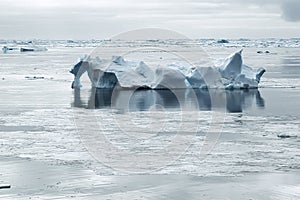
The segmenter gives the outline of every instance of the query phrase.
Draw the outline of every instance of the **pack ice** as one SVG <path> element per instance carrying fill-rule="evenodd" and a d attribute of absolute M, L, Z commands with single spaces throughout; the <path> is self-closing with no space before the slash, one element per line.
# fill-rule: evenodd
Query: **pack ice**
<path fill-rule="evenodd" d="M 78 88 L 82 87 L 80 80 L 81 77 L 86 71 L 93 87 L 100 88 L 113 88 L 115 87 L 131 89 L 139 88 L 152 89 L 162 89 L 207 88 L 243 89 L 257 88 L 261 78 L 265 71 L 265 68 L 259 68 L 255 73 L 252 68 L 243 64 L 242 55 L 242 50 L 239 51 L 234 53 L 225 59 L 223 61 L 221 65 L 212 67 L 194 66 L 196 65 L 184 66 L 177 64 L 171 63 L 164 66 L 149 67 L 144 61 L 128 61 L 120 56 L 113 56 L 112 59 L 102 59 L 98 57 L 93 58 L 89 56 L 83 57 L 73 68 L 70 72 L 74 75 L 74 80 L 72 84 L 72 88 Z"/>

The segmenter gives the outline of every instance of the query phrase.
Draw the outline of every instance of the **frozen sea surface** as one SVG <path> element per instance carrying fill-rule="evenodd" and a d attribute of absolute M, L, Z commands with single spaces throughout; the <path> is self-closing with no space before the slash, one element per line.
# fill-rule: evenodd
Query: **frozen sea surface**
<path fill-rule="evenodd" d="M 8 190 L 0 190 L 0 197 L 7 199 L 22 199 L 30 197 L 34 199 L 56 199 L 67 198 L 88 199 L 92 198 L 113 199 L 149 199 L 164 199 L 184 197 L 210 199 L 238 198 L 273 199 L 299 199 L 300 127 L 300 62 L 298 42 L 294 42 L 278 40 L 273 43 L 262 41 L 241 41 L 246 44 L 244 48 L 245 63 L 256 68 L 265 67 L 267 71 L 263 77 L 260 90 L 238 91 L 203 90 L 153 91 L 114 91 L 114 97 L 106 99 L 108 91 L 90 89 L 87 78 L 83 89 L 73 91 L 70 86 L 73 78 L 68 71 L 81 55 L 90 53 L 98 43 L 71 42 L 65 43 L 43 41 L 50 51 L 25 53 L 13 52 L 0 55 L 0 183 L 10 183 L 13 187 Z M 222 58 L 235 51 L 243 45 L 216 44 L 212 45 L 206 41 L 203 49 L 214 59 Z M 208 139 L 214 142 L 208 152 L 203 155 L 203 147 Z M 258 54 L 257 51 L 268 51 L 268 54 Z"/>

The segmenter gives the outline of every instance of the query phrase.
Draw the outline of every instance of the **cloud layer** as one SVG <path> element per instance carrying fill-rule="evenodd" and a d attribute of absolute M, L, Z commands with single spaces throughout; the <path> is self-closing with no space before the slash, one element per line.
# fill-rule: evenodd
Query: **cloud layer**
<path fill-rule="evenodd" d="M 80 38 L 84 39 L 93 38 L 100 39 L 110 37 L 121 32 L 139 28 L 166 28 L 180 32 L 190 37 L 215 37 L 298 37 L 300 34 L 300 30 L 297 26 L 300 19 L 299 9 L 300 5 L 300 0 L 188 0 L 106 0 L 26 0 L 0 0 L 0 38 L 47 38 L 51 39 L 56 38 Z"/>

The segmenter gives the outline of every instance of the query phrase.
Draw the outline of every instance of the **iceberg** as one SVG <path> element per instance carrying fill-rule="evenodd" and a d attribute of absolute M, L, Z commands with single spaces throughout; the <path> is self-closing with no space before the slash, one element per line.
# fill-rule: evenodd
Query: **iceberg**
<path fill-rule="evenodd" d="M 258 88 L 258 85 L 262 76 L 267 71 L 263 68 L 259 68 L 256 72 L 250 67 L 243 64 L 242 55 L 242 49 L 223 60 L 222 64 L 218 66 L 210 66 L 206 67 L 193 65 L 189 66 L 182 66 L 179 64 L 167 64 L 163 66 L 160 65 L 153 67 L 148 66 L 144 61 L 130 61 L 126 60 L 121 56 L 114 56 L 110 59 L 102 59 L 98 57 L 93 58 L 89 56 L 84 56 L 70 71 L 74 76 L 74 80 L 72 84 L 72 88 L 78 88 L 82 87 L 80 80 L 80 78 L 86 71 L 93 87 L 111 89 L 116 87 L 124 89 L 135 89 L 139 88 L 150 89 L 180 89 L 191 88 L 195 89 L 212 88 L 237 89 L 245 89 Z"/>
<path fill-rule="evenodd" d="M 220 39 L 222 40 L 218 40 L 217 43 L 226 44 L 224 43 L 229 43 L 229 41 L 225 39 Z"/>
<path fill-rule="evenodd" d="M 3 53 L 8 53 L 6 52 L 11 51 L 17 50 L 19 49 L 15 47 L 11 47 L 5 46 L 2 48 Z"/>
<path fill-rule="evenodd" d="M 46 47 L 34 46 L 19 47 L 12 47 L 4 46 L 2 49 L 3 53 L 7 53 L 9 51 L 16 51 L 16 50 L 21 52 L 25 52 L 40 51 L 47 51 L 48 49 Z"/>
<path fill-rule="evenodd" d="M 40 51 L 45 51 L 49 50 L 45 47 L 33 46 L 30 46 L 26 47 L 22 47 L 20 48 L 20 52 L 25 52 Z"/>

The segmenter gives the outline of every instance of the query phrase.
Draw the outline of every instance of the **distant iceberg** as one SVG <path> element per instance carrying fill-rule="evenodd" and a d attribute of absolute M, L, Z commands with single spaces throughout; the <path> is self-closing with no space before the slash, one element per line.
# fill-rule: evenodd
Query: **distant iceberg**
<path fill-rule="evenodd" d="M 229 43 L 229 41 L 225 39 L 220 39 L 222 40 L 218 40 L 217 43 L 222 43 L 220 44 L 224 43 L 222 44 Z"/>
<path fill-rule="evenodd" d="M 2 49 L 3 53 L 7 53 L 9 51 L 20 50 L 18 48 L 14 47 L 10 47 L 4 46 Z"/>
<path fill-rule="evenodd" d="M 80 77 L 86 72 L 87 72 L 93 87 L 100 88 L 115 88 L 115 87 L 131 89 L 139 88 L 152 89 L 179 89 L 192 88 L 196 89 L 207 88 L 243 89 L 257 88 L 261 78 L 265 71 L 265 68 L 260 68 L 255 72 L 249 67 L 243 64 L 242 55 L 242 50 L 238 51 L 239 52 L 234 53 L 224 60 L 220 66 L 208 67 L 192 66 L 188 67 L 177 64 L 168 64 L 164 66 L 159 66 L 154 68 L 149 66 L 144 61 L 128 61 L 120 56 L 113 56 L 112 59 L 102 59 L 98 57 L 92 58 L 90 56 L 86 56 L 77 63 L 70 72 L 74 75 L 74 80 L 72 84 L 72 88 L 81 88 Z"/>
<path fill-rule="evenodd" d="M 18 48 L 20 47 L 10 47 L 4 46 L 2 49 L 3 53 L 6 53 L 10 51 L 15 51 L 26 52 L 41 51 L 46 51 L 49 50 L 45 47 L 35 46 L 25 46 Z"/>
<path fill-rule="evenodd" d="M 30 46 L 26 47 L 22 47 L 20 48 L 20 52 L 24 52 L 39 51 L 45 51 L 49 50 L 45 47 L 33 46 Z"/>

